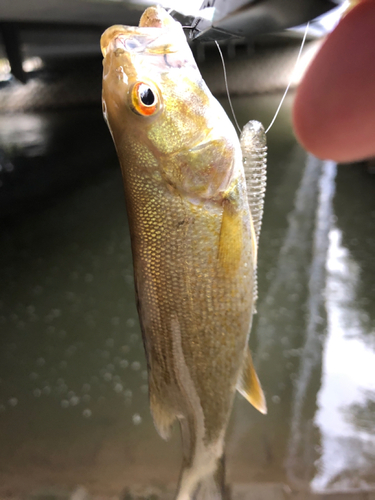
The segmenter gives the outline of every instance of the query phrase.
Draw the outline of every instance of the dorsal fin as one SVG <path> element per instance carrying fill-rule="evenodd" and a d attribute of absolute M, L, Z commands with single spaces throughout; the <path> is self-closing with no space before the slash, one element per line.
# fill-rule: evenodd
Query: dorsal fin
<path fill-rule="evenodd" d="M 242 373 L 238 382 L 237 387 L 238 392 L 246 399 L 259 411 L 264 414 L 268 413 L 267 412 L 267 407 L 265 397 L 253 364 L 251 353 L 249 349 L 247 349 L 243 365 Z"/>
<path fill-rule="evenodd" d="M 257 245 L 258 244 L 262 221 L 263 214 L 264 200 L 266 188 L 266 177 L 267 155 L 266 136 L 263 125 L 259 122 L 255 121 L 249 121 L 243 128 L 240 139 L 243 158 L 243 164 L 246 180 L 248 201 L 254 227 Z M 254 266 L 254 283 L 253 288 L 254 308 L 256 307 L 257 293 L 257 277 L 256 266 Z"/>

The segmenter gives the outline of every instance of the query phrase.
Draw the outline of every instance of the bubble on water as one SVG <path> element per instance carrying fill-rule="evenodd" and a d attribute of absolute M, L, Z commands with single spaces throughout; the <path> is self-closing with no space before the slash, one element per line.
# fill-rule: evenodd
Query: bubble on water
<path fill-rule="evenodd" d="M 36 365 L 40 367 L 44 366 L 46 362 L 44 358 L 41 357 L 37 359 L 36 364 Z"/>
<path fill-rule="evenodd" d="M 64 339 L 66 337 L 67 333 L 65 330 L 60 330 L 58 334 L 58 335 L 60 339 Z"/>
<path fill-rule="evenodd" d="M 61 401 L 61 407 L 64 408 L 68 408 L 69 406 L 69 401 L 65 399 Z"/>
<path fill-rule="evenodd" d="M 132 391 L 130 389 L 126 389 L 124 392 L 124 396 L 127 398 L 131 398 L 132 396 Z"/>
<path fill-rule="evenodd" d="M 269 358 L 269 353 L 265 352 L 261 355 L 261 358 L 264 360 L 268 360 Z"/>
<path fill-rule="evenodd" d="M 141 366 L 140 362 L 136 361 L 135 361 L 131 364 L 131 368 L 135 371 L 138 371 L 141 367 Z"/>
<path fill-rule="evenodd" d="M 137 413 L 136 413 L 132 416 L 132 420 L 134 425 L 138 425 L 141 424 L 142 420 L 141 416 Z"/>
<path fill-rule="evenodd" d="M 0 412 L 4 412 L 6 408 L 5 407 L 3 404 L 0 404 Z"/>
<path fill-rule="evenodd" d="M 302 352 L 302 349 L 290 349 L 289 353 L 291 356 L 297 358 L 295 357 L 301 356 Z"/>
<path fill-rule="evenodd" d="M 94 328 L 96 326 L 96 322 L 94 318 L 91 314 L 87 314 L 85 317 L 85 321 L 88 326 L 92 328 Z"/>
<path fill-rule="evenodd" d="M 142 393 L 147 394 L 148 392 L 148 385 L 145 384 L 140 387 Z"/>
<path fill-rule="evenodd" d="M 38 388 L 37 388 L 33 390 L 33 395 L 36 397 L 40 397 L 42 393 L 42 391 Z"/>
<path fill-rule="evenodd" d="M 111 320 L 111 324 L 114 326 L 119 326 L 120 322 L 120 318 L 118 317 L 112 317 Z"/>
<path fill-rule="evenodd" d="M 138 341 L 139 336 L 137 334 L 133 333 L 130 337 L 130 341 L 133 345 L 134 344 Z"/>
<path fill-rule="evenodd" d="M 121 351 L 125 353 L 128 353 L 130 351 L 130 347 L 128 345 L 125 345 L 121 346 Z"/>
<path fill-rule="evenodd" d="M 67 392 L 68 388 L 67 384 L 61 384 L 59 387 L 59 392 L 62 394 Z"/>
<path fill-rule="evenodd" d="M 70 345 L 65 351 L 65 352 L 67 356 L 72 356 L 76 353 L 77 349 L 77 346 L 75 345 Z"/>
<path fill-rule="evenodd" d="M 114 372 L 115 370 L 115 366 L 111 363 L 107 365 L 107 370 L 111 372 Z"/>
<path fill-rule="evenodd" d="M 75 396 L 75 391 L 70 390 L 67 394 L 67 397 L 70 398 L 74 396 Z"/>
<path fill-rule="evenodd" d="M 51 388 L 49 386 L 45 386 L 42 391 L 44 395 L 49 395 L 51 392 Z"/>
<path fill-rule="evenodd" d="M 77 396 L 72 396 L 70 399 L 70 405 L 75 406 L 80 402 L 80 398 Z"/>
<path fill-rule="evenodd" d="M 101 353 L 101 355 L 104 359 L 108 359 L 110 356 L 110 352 L 105 350 L 104 349 Z"/>
<path fill-rule="evenodd" d="M 39 376 L 36 372 L 32 372 L 31 374 L 30 372 L 29 378 L 34 381 L 38 379 L 39 377 Z"/>
<path fill-rule="evenodd" d="M 55 333 L 56 329 L 56 327 L 51 325 L 46 328 L 46 333 L 50 335 Z"/>
<path fill-rule="evenodd" d="M 273 397 L 272 395 L 272 399 L 271 397 L 273 403 L 275 404 L 279 404 L 280 402 L 280 397 L 278 395 L 274 395 Z"/>
<path fill-rule="evenodd" d="M 148 378 L 148 374 L 147 370 L 143 370 L 141 374 L 141 376 L 143 380 L 147 380 Z"/>
<path fill-rule="evenodd" d="M 89 392 L 91 388 L 90 384 L 86 383 L 84 383 L 82 387 L 82 392 L 86 392 L 85 393 Z"/>
<path fill-rule="evenodd" d="M 122 359 L 119 364 L 121 368 L 126 368 L 130 365 L 129 364 L 128 360 L 124 359 Z"/>
<path fill-rule="evenodd" d="M 67 361 L 64 360 L 59 363 L 59 367 L 62 369 L 65 369 L 67 366 Z"/>
<path fill-rule="evenodd" d="M 126 321 L 126 326 L 130 328 L 133 327 L 134 327 L 135 323 L 135 320 L 132 318 L 128 318 Z"/>
<path fill-rule="evenodd" d="M 82 413 L 83 417 L 87 418 L 91 417 L 92 413 L 93 412 L 89 409 L 84 409 Z"/>
<path fill-rule="evenodd" d="M 107 382 L 112 380 L 112 374 L 110 372 L 106 372 L 103 377 L 106 382 L 107 380 Z"/>
<path fill-rule="evenodd" d="M 82 401 L 85 403 L 87 403 L 91 401 L 91 396 L 89 394 L 85 394 L 82 398 Z"/>
<path fill-rule="evenodd" d="M 8 404 L 13 407 L 15 407 L 18 403 L 18 399 L 14 397 L 13 397 L 8 400 Z"/>
<path fill-rule="evenodd" d="M 292 293 L 294 294 L 289 294 L 287 298 L 288 301 L 291 302 L 298 302 L 298 301 L 300 297 L 300 295 L 296 293 Z"/>
<path fill-rule="evenodd" d="M 112 338 L 108 338 L 105 343 L 106 347 L 112 348 L 114 345 L 114 339 Z"/>
<path fill-rule="evenodd" d="M 114 387 L 114 391 L 118 393 L 121 393 L 123 390 L 123 385 L 120 383 L 116 383 Z"/>
<path fill-rule="evenodd" d="M 86 274 L 84 279 L 86 283 L 90 283 L 94 280 L 94 276 L 92 274 L 88 273 Z"/>
<path fill-rule="evenodd" d="M 68 301 L 73 302 L 75 301 L 77 297 L 75 293 L 70 291 L 69 291 L 67 292 L 66 292 L 65 296 Z"/>

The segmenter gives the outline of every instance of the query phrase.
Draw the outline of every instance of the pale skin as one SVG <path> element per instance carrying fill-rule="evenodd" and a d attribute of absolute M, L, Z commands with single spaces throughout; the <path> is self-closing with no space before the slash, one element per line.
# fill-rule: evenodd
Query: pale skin
<path fill-rule="evenodd" d="M 375 0 L 363 0 L 350 10 L 327 38 L 305 75 L 297 91 L 293 111 L 293 122 L 296 135 L 304 147 L 318 157 L 324 159 L 330 159 L 340 162 L 353 162 L 375 157 Z"/>

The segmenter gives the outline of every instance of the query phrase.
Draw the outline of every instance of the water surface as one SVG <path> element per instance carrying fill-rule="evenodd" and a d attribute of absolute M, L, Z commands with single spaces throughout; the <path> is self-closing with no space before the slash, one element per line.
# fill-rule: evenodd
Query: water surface
<path fill-rule="evenodd" d="M 81 484 L 93 495 L 115 496 L 132 484 L 163 486 L 177 481 L 180 464 L 179 429 L 167 444 L 156 434 L 148 408 L 146 366 L 135 304 L 129 236 L 120 171 L 99 109 L 90 109 L 6 115 L 0 116 L 0 204 L 2 216 L 0 244 L 0 497 L 23 496 L 52 487 L 71 489 Z M 287 483 L 294 490 L 342 490 L 375 487 L 375 260 L 375 180 L 363 166 L 340 166 L 311 157 L 296 143 L 290 128 L 290 98 L 269 135 L 269 168 L 265 212 L 259 252 L 259 294 L 258 311 L 250 340 L 270 411 L 266 417 L 259 414 L 238 395 L 229 431 L 227 451 L 229 481 L 236 483 Z M 268 125 L 280 96 L 234 99 L 240 124 L 254 117 Z"/>

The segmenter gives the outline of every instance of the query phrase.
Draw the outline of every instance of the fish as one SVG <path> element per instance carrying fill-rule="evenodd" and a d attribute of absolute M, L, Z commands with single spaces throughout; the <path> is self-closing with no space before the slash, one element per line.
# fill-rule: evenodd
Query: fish
<path fill-rule="evenodd" d="M 229 498 L 229 489 L 226 484 L 224 453 L 226 432 L 236 389 L 260 411 L 266 414 L 266 401 L 248 349 L 248 342 L 256 299 L 256 261 L 265 185 L 265 132 L 260 122 L 251 121 L 243 129 L 240 140 L 228 117 L 203 80 L 181 26 L 162 7 L 149 7 L 143 14 L 137 27 L 116 25 L 109 28 L 102 34 L 103 74 L 102 101 L 103 113 L 114 142 L 122 171 L 132 248 L 137 305 L 147 362 L 150 408 L 156 428 L 162 438 L 169 439 L 174 421 L 179 421 L 182 440 L 182 466 L 175 500 L 218 500 Z"/>

